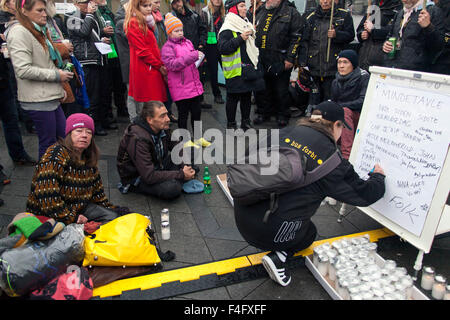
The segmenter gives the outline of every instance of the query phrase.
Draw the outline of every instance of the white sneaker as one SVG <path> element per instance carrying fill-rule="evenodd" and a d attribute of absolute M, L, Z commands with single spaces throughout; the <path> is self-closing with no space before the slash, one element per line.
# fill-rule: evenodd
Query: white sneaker
<path fill-rule="evenodd" d="M 276 282 L 282 286 L 288 286 L 291 280 L 291 276 L 287 272 L 287 270 L 284 265 L 286 261 L 287 255 L 285 252 L 279 251 L 275 251 L 265 255 L 262 259 L 262 263 L 265 269 L 268 273 L 271 279 Z"/>

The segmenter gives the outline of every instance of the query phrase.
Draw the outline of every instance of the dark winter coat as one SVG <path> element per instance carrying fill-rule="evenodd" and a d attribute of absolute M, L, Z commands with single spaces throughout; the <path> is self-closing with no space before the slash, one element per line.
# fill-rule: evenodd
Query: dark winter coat
<path fill-rule="evenodd" d="M 239 46 L 240 50 L 241 60 L 242 64 L 253 65 L 246 51 L 246 42 L 242 38 L 238 32 L 236 39 L 231 30 L 225 30 L 220 33 L 218 44 L 218 49 L 220 54 L 227 55 L 236 52 Z M 260 91 L 265 89 L 265 81 L 264 83 L 262 68 L 260 63 L 258 63 L 258 70 L 256 71 L 260 76 L 254 80 L 245 80 L 245 68 L 242 69 L 242 76 L 237 76 L 226 80 L 226 86 L 227 92 L 234 93 L 255 92 Z"/>
<path fill-rule="evenodd" d="M 336 32 L 336 37 L 331 40 L 329 59 L 327 63 L 328 32 L 329 28 L 331 10 L 325 11 L 319 6 L 316 10 L 307 16 L 301 44 L 301 48 L 298 61 L 300 66 L 308 66 L 312 76 L 329 77 L 334 77 L 337 70 L 337 64 L 336 59 L 340 51 L 344 49 L 354 40 L 355 34 L 353 20 L 349 12 L 343 9 L 338 9 L 334 11 L 333 20 L 333 25 Z"/>
<path fill-rule="evenodd" d="M 257 20 L 255 45 L 259 48 L 259 60 L 266 71 L 271 65 L 280 64 L 284 65 L 284 60 L 294 63 L 298 53 L 298 49 L 301 37 L 301 31 L 303 24 L 302 18 L 295 5 L 287 0 L 283 0 L 277 8 L 267 10 L 263 4 L 257 11 L 256 21 Z"/>
<path fill-rule="evenodd" d="M 450 0 L 440 0 L 437 6 L 442 10 L 444 23 L 444 45 L 442 49 L 438 54 L 434 62 L 433 63 L 431 71 L 433 72 L 445 74 L 450 75 Z"/>
<path fill-rule="evenodd" d="M 124 134 L 120 143 L 117 158 L 117 166 L 122 185 L 130 184 L 140 176 L 142 181 L 149 185 L 173 179 L 184 180 L 184 175 L 183 170 L 164 170 L 170 166 L 170 152 L 175 145 L 175 142 L 171 141 L 171 135 L 169 130 L 162 130 L 159 134 L 155 134 L 145 119 L 138 117 L 135 121 L 126 128 Z M 163 150 L 163 158 L 159 155 L 155 147 L 155 139 L 161 139 Z"/>
<path fill-rule="evenodd" d="M 119 58 L 120 63 L 122 78 L 124 83 L 128 83 L 129 81 L 130 56 L 129 44 L 123 28 L 125 17 L 125 11 L 123 6 L 120 6 L 115 15 L 115 23 L 116 25 L 115 34 L 117 49 L 116 47 Z"/>
<path fill-rule="evenodd" d="M 387 0 L 382 2 L 382 4 L 379 8 L 379 21 L 376 20 L 378 16 L 375 12 L 373 16 L 375 20 L 370 20 L 375 24 L 379 24 L 379 28 L 373 28 L 369 34 L 369 38 L 365 40 L 361 39 L 361 35 L 364 30 L 364 25 L 368 15 L 364 15 L 359 24 L 356 31 L 357 38 L 360 43 L 359 54 L 359 66 L 368 71 L 369 67 L 374 65 L 381 66 L 383 65 L 384 57 L 384 52 L 381 50 L 396 13 L 402 8 L 402 2 L 398 0 Z"/>
<path fill-rule="evenodd" d="M 331 100 L 337 103 L 342 107 L 346 107 L 354 111 L 361 112 L 370 76 L 366 70 L 356 67 L 350 74 L 343 76 L 336 72 L 336 77 L 333 81 L 331 87 Z"/>
<path fill-rule="evenodd" d="M 207 31 L 206 26 L 202 20 L 199 14 L 198 14 L 185 6 L 185 15 L 182 15 L 174 10 L 173 9 L 172 14 L 182 21 L 183 27 L 184 37 L 190 40 L 194 46 L 197 51 L 200 45 L 204 46 L 206 45 L 207 37 Z"/>
<path fill-rule="evenodd" d="M 403 69 L 421 71 L 429 71 L 432 61 L 443 48 L 444 40 L 444 23 L 441 9 L 433 5 L 428 5 L 427 10 L 431 17 L 431 24 L 426 28 L 422 28 L 418 23 L 418 17 L 421 10 L 421 4 L 418 9 L 411 13 L 410 17 L 403 30 L 402 38 L 400 39 L 399 33 L 404 13 L 403 9 L 398 12 L 395 17 L 391 28 L 387 36 L 386 40 L 390 37 L 396 37 L 401 43 L 400 49 L 397 51 L 394 59 L 389 59 L 387 54 L 385 54 L 385 66 Z"/>
<path fill-rule="evenodd" d="M 95 42 L 100 42 L 102 37 L 105 36 L 94 14 L 84 14 L 78 9 L 69 16 L 66 23 L 69 36 L 74 48 L 74 55 L 82 65 L 104 65 L 103 57 L 95 46 Z"/>
<path fill-rule="evenodd" d="M 263 218 L 270 205 L 270 200 L 265 200 L 253 205 L 248 206 L 240 205 L 235 202 L 234 207 L 236 224 L 243 238 L 253 246 L 267 250 L 287 250 L 294 249 L 303 242 L 301 229 L 310 223 L 312 217 L 319 208 L 322 200 L 328 196 L 348 204 L 358 206 L 367 206 L 379 200 L 385 192 L 384 175 L 377 173 L 372 174 L 368 180 L 361 179 L 355 171 L 353 167 L 345 158 L 330 174 L 305 187 L 282 194 L 279 198 L 277 211 L 270 215 L 267 223 L 263 223 Z M 325 132 L 309 126 L 288 127 L 280 130 L 279 143 L 280 147 L 291 146 L 293 141 L 302 147 L 294 149 L 301 153 L 305 152 L 307 156 L 306 169 L 311 170 L 317 167 L 334 153 L 337 147 L 333 138 Z M 284 241 L 275 241 L 267 232 L 273 229 L 273 225 L 294 223 L 299 224 L 299 231 Z"/>

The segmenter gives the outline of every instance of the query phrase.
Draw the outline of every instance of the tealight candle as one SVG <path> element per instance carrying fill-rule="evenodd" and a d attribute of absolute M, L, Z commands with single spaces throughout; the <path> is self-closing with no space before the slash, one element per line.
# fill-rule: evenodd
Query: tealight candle
<path fill-rule="evenodd" d="M 318 258 L 319 254 L 321 254 L 324 250 L 325 249 L 321 246 L 318 246 L 313 249 L 313 263 L 316 268 L 318 267 Z"/>
<path fill-rule="evenodd" d="M 450 300 L 450 285 L 449 283 L 446 287 L 446 293 L 444 295 L 443 300 Z"/>
<path fill-rule="evenodd" d="M 335 281 L 336 279 L 336 265 L 338 261 L 339 260 L 335 257 L 331 257 L 333 258 L 330 258 L 330 261 L 328 265 L 328 276 L 331 281 Z"/>
<path fill-rule="evenodd" d="M 401 277 L 407 275 L 407 269 L 403 267 L 398 267 L 394 270 L 394 274 L 400 278 Z"/>
<path fill-rule="evenodd" d="M 405 275 L 407 276 L 402 277 L 399 282 L 403 284 L 405 289 L 406 299 L 412 299 L 413 287 L 413 280 L 410 275 Z"/>
<path fill-rule="evenodd" d="M 432 286 L 432 294 L 431 292 L 432 297 L 438 300 L 440 300 L 444 297 L 446 289 L 446 278 L 442 275 L 436 275 L 434 279 L 434 283 Z"/>
<path fill-rule="evenodd" d="M 366 244 L 365 243 L 364 247 L 367 251 L 369 255 L 370 256 L 375 257 L 375 255 L 377 251 L 377 245 L 376 243 L 372 243 L 370 242 Z"/>
<path fill-rule="evenodd" d="M 383 289 L 386 294 L 393 294 L 391 293 L 395 292 L 395 288 L 394 286 L 389 284 L 389 285 L 384 286 Z"/>
<path fill-rule="evenodd" d="M 396 267 L 396 262 L 393 260 L 385 260 L 384 269 L 393 271 Z"/>
<path fill-rule="evenodd" d="M 366 291 L 361 293 L 363 300 L 372 300 L 373 298 L 373 293 L 370 291 Z"/>
<path fill-rule="evenodd" d="M 421 287 L 425 290 L 431 290 L 434 282 L 434 276 L 435 272 L 433 267 L 427 266 L 423 268 L 421 282 Z"/>
<path fill-rule="evenodd" d="M 328 256 L 325 254 L 319 254 L 318 259 L 318 265 L 317 267 L 319 271 L 322 276 L 326 276 L 328 272 L 328 268 L 329 260 Z"/>

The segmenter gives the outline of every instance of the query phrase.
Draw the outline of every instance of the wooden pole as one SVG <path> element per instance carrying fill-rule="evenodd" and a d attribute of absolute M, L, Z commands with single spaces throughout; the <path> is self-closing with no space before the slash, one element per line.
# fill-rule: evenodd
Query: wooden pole
<path fill-rule="evenodd" d="M 371 14 L 371 11 L 368 10 L 371 10 L 371 0 L 368 0 L 368 6 L 366 16 L 366 21 L 368 20 Z"/>
<path fill-rule="evenodd" d="M 256 0 L 254 0 L 253 3 L 253 26 L 256 31 L 255 21 L 256 9 Z"/>
<path fill-rule="evenodd" d="M 330 18 L 329 29 L 330 31 L 332 27 L 332 23 L 334 12 L 334 0 L 332 0 L 331 11 Z M 329 62 L 329 58 L 331 42 L 331 38 L 328 38 L 327 55 L 327 56 L 326 62 L 328 63 Z"/>

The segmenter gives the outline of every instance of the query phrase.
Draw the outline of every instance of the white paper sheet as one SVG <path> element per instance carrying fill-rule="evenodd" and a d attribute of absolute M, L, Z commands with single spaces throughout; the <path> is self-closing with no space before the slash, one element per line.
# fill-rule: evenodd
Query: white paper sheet
<path fill-rule="evenodd" d="M 112 52 L 112 49 L 110 45 L 102 42 L 95 42 L 95 45 L 99 52 L 103 55 L 107 54 Z"/>

